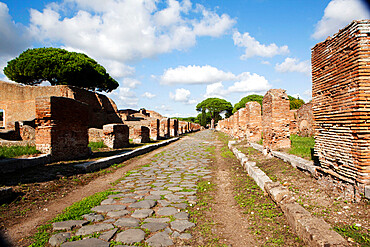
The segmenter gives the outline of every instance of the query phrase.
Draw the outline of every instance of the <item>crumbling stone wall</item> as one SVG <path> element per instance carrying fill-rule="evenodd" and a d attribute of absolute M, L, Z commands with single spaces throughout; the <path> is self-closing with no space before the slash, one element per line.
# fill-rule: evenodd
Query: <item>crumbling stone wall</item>
<path fill-rule="evenodd" d="M 51 158 L 54 160 L 66 160 L 82 158 L 89 155 L 88 140 L 88 106 L 85 104 L 69 98 L 59 97 L 38 97 L 36 101 L 36 149 L 41 151 L 42 153 L 51 154 Z"/>
<path fill-rule="evenodd" d="M 170 118 L 164 118 L 160 120 L 160 136 L 164 138 L 169 138 L 170 136 Z"/>
<path fill-rule="evenodd" d="M 291 136 L 293 134 L 297 135 L 295 134 L 297 134 L 299 130 L 298 131 L 297 118 L 297 111 L 295 108 L 294 110 L 290 110 L 290 122 L 289 127 Z"/>
<path fill-rule="evenodd" d="M 104 144 L 110 148 L 116 149 L 119 148 L 127 147 L 129 144 L 129 129 L 127 125 L 121 124 L 109 124 L 103 126 L 104 139 Z"/>
<path fill-rule="evenodd" d="M 178 136 L 178 120 L 176 119 L 170 119 L 170 135 L 171 137 L 175 137 Z"/>
<path fill-rule="evenodd" d="M 312 105 L 315 124 L 315 154 L 319 158 L 318 170 L 335 177 L 339 180 L 348 182 L 353 185 L 356 194 L 364 192 L 364 185 L 370 185 L 370 123 L 369 119 L 370 71 L 369 63 L 370 45 L 370 20 L 353 22 L 333 36 L 328 38 L 323 42 L 316 44 L 312 50 Z"/>
<path fill-rule="evenodd" d="M 104 141 L 104 133 L 103 129 L 95 128 L 89 128 L 88 131 L 89 138 L 89 142 L 99 142 Z"/>
<path fill-rule="evenodd" d="M 246 137 L 249 142 L 259 142 L 261 138 L 262 126 L 261 105 L 257 102 L 253 101 L 251 102 L 247 102 L 246 105 L 245 110 L 247 126 L 246 127 Z"/>
<path fill-rule="evenodd" d="M 248 122 L 247 115 L 247 109 L 245 108 L 241 108 L 237 111 L 238 113 L 238 129 L 236 137 L 239 139 L 243 139 L 246 138 L 247 132 L 247 126 Z"/>
<path fill-rule="evenodd" d="M 297 117 L 296 121 L 297 123 L 298 135 L 305 137 L 312 136 L 314 135 L 314 124 L 312 106 L 312 101 L 301 106 L 297 111 Z"/>
<path fill-rule="evenodd" d="M 150 142 L 150 131 L 148 127 L 142 126 L 135 126 L 137 127 L 133 128 L 133 135 L 132 133 L 133 138 L 132 139 L 134 143 L 146 143 Z"/>
<path fill-rule="evenodd" d="M 281 89 L 270 89 L 265 95 L 263 99 L 263 113 L 262 117 L 263 135 L 263 145 L 265 149 L 271 150 L 275 150 L 287 148 L 291 147 L 289 126 L 290 120 L 290 105 L 288 97 L 285 90 Z"/>
<path fill-rule="evenodd" d="M 35 102 L 37 97 L 48 97 L 53 96 L 71 98 L 87 104 L 88 106 L 89 121 L 88 123 L 89 127 L 102 128 L 103 124 L 114 123 L 122 123 L 121 119 L 118 115 L 117 108 L 114 102 L 104 95 L 76 87 L 63 85 L 55 86 L 24 86 L 19 84 L 0 81 L 0 109 L 4 109 L 5 120 L 4 118 L 6 129 L 14 129 L 14 123 L 18 121 L 31 120 L 35 119 L 36 115 L 36 106 Z"/>
<path fill-rule="evenodd" d="M 159 119 L 153 119 L 150 123 L 150 138 L 153 140 L 159 140 L 160 136 L 159 135 L 160 122 Z"/>

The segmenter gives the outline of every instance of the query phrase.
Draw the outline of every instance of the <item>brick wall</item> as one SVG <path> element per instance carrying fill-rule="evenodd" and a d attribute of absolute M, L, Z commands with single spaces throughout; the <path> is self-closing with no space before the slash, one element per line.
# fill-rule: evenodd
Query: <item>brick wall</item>
<path fill-rule="evenodd" d="M 297 119 L 297 109 L 293 109 L 295 110 L 290 110 L 290 125 L 289 123 L 290 134 L 298 134 L 299 128 L 298 130 Z"/>
<path fill-rule="evenodd" d="M 164 118 L 160 120 L 160 137 L 167 138 L 171 137 L 170 136 L 170 118 Z"/>
<path fill-rule="evenodd" d="M 178 120 L 176 119 L 170 119 L 170 135 L 171 137 L 175 137 L 178 136 Z"/>
<path fill-rule="evenodd" d="M 290 115 L 290 105 L 288 97 L 285 90 L 281 89 L 270 89 L 265 95 L 263 99 L 263 113 L 262 117 L 263 135 L 263 144 L 264 148 L 272 150 L 276 150 L 286 148 L 290 148 L 291 144 L 289 137 L 290 137 L 289 123 L 291 118 Z"/>
<path fill-rule="evenodd" d="M 314 123 L 312 107 L 312 102 L 310 102 L 303 105 L 298 109 L 296 114 L 297 116 L 296 121 L 297 123 L 298 135 L 305 137 L 314 135 Z"/>
<path fill-rule="evenodd" d="M 261 105 L 257 102 L 253 101 L 254 102 L 247 102 L 246 104 L 245 111 L 247 124 L 246 129 L 246 136 L 248 141 L 251 142 L 256 142 L 260 141 L 261 138 L 262 126 Z"/>
<path fill-rule="evenodd" d="M 315 152 L 320 162 L 318 169 L 339 179 L 355 185 L 355 191 L 364 192 L 364 185 L 370 185 L 370 117 L 369 113 L 370 103 L 370 65 L 369 61 L 370 47 L 370 20 L 364 21 L 355 21 L 350 24 L 333 36 L 314 46 L 312 50 L 312 105 L 315 124 Z"/>
<path fill-rule="evenodd" d="M 158 119 L 153 119 L 150 123 L 150 138 L 154 140 L 159 140 L 159 134 L 160 120 Z"/>
<path fill-rule="evenodd" d="M 37 97 L 53 96 L 71 98 L 88 104 L 89 123 L 89 127 L 101 128 L 104 124 L 111 123 L 122 123 L 121 119 L 118 115 L 117 108 L 114 102 L 104 95 L 79 88 L 71 86 L 60 85 L 58 86 L 25 86 L 15 83 L 11 83 L 0 81 L 0 109 L 3 109 L 5 114 L 5 124 L 8 129 L 14 129 L 14 122 L 35 119 L 36 115 L 36 108 L 35 101 Z"/>
<path fill-rule="evenodd" d="M 89 138 L 89 142 L 99 142 L 104 141 L 104 133 L 103 129 L 93 128 L 89 128 L 88 131 Z"/>
<path fill-rule="evenodd" d="M 127 125 L 121 124 L 109 124 L 103 126 L 104 139 L 104 144 L 109 147 L 112 148 L 120 148 L 127 147 L 129 144 L 129 128 Z"/>
<path fill-rule="evenodd" d="M 78 101 L 72 99 L 61 97 L 40 97 L 36 99 L 36 149 L 37 149 L 44 153 L 51 154 L 53 160 L 65 160 L 81 158 L 85 157 L 89 155 L 88 140 L 88 109 L 87 105 Z"/>
<path fill-rule="evenodd" d="M 133 137 L 133 142 L 136 143 L 146 143 L 150 142 L 150 131 L 148 127 L 142 126 L 138 126 L 134 128 L 131 130 L 135 133 L 132 134 L 136 137 L 134 139 Z"/>

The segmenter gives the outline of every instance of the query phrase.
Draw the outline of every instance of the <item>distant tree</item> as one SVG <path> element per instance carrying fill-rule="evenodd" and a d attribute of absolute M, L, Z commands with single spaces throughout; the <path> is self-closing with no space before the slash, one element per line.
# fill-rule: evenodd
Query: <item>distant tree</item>
<path fill-rule="evenodd" d="M 202 114 L 201 119 L 201 125 L 204 126 L 211 122 L 210 120 L 209 123 L 206 117 L 206 114 L 210 113 L 210 117 L 212 121 L 212 118 L 216 124 L 221 118 L 220 114 L 224 112 L 226 117 L 227 117 L 231 116 L 233 107 L 232 107 L 231 103 L 223 99 L 215 98 L 209 98 L 205 100 L 204 100 L 196 106 L 196 110 Z"/>
<path fill-rule="evenodd" d="M 258 95 L 254 94 L 253 95 L 249 95 L 245 97 L 242 98 L 239 102 L 234 105 L 234 109 L 233 107 L 232 113 L 234 113 L 240 109 L 240 108 L 244 108 L 246 103 L 251 101 L 255 101 L 259 103 L 260 103 L 261 107 L 262 105 L 263 96 L 262 95 Z"/>
<path fill-rule="evenodd" d="M 7 66 L 4 69 L 4 73 L 10 80 L 27 85 L 37 85 L 44 81 L 49 81 L 51 85 L 70 85 L 92 90 L 103 91 L 109 92 L 115 89 L 119 86 L 118 82 L 111 77 L 106 71 L 104 67 L 100 65 L 94 60 L 83 53 L 69 52 L 63 49 L 57 48 L 37 48 L 26 50 L 16 58 L 8 62 Z"/>
<path fill-rule="evenodd" d="M 288 96 L 290 103 L 290 107 L 291 111 L 293 109 L 299 109 L 304 103 L 305 105 L 305 103 L 302 99 L 296 98 L 292 96 L 288 95 Z"/>

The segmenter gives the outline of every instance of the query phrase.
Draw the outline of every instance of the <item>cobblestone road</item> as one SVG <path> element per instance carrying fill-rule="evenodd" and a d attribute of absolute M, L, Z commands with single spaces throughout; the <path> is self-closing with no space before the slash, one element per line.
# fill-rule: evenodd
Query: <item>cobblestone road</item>
<path fill-rule="evenodd" d="M 111 195 L 98 206 L 91 209 L 94 213 L 83 216 L 85 220 L 57 222 L 53 224 L 54 231 L 61 230 L 65 231 L 53 235 L 48 242 L 55 247 L 63 242 L 62 246 L 109 246 L 110 242 L 120 242 L 124 244 L 119 246 L 127 246 L 136 244 L 144 241 L 151 246 L 171 246 L 179 240 L 192 238 L 191 234 L 186 231 L 195 226 L 190 220 L 186 209 L 189 204 L 196 204 L 196 196 L 197 182 L 202 178 L 211 178 L 212 172 L 207 168 L 211 161 L 206 150 L 212 144 L 211 131 L 202 131 L 180 140 L 163 152 L 155 156 L 150 163 L 136 170 L 128 172 L 114 188 L 120 194 Z M 69 238 L 78 235 L 84 236 L 89 235 L 86 239 L 70 242 L 64 242 Z M 72 232 L 72 228 L 78 230 Z"/>

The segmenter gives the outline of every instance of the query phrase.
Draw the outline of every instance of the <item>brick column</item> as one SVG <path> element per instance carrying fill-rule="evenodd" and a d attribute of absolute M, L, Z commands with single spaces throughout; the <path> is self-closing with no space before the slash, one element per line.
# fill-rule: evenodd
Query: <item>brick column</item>
<path fill-rule="evenodd" d="M 120 148 L 127 147 L 129 144 L 129 128 L 127 125 L 121 124 L 109 124 L 103 126 L 104 140 L 104 144 L 111 148 Z"/>

